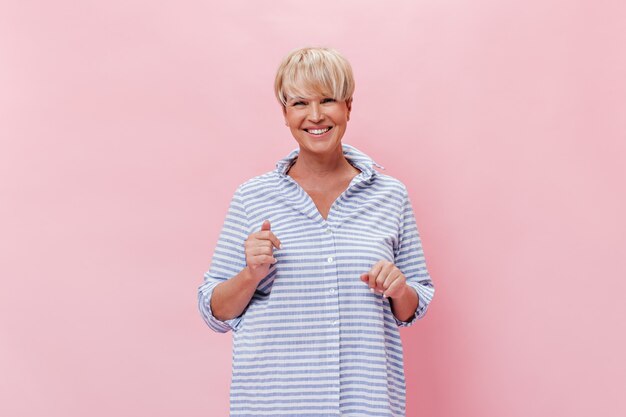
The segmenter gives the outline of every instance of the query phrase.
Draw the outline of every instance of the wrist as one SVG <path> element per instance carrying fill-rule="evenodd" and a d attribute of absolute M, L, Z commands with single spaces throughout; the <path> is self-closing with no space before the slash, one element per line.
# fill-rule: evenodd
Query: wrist
<path fill-rule="evenodd" d="M 390 296 L 389 298 L 397 300 L 403 299 L 407 297 L 408 294 L 409 296 L 409 292 L 411 289 L 408 284 L 405 283 L 399 292 L 399 293 L 394 296 Z"/>
<path fill-rule="evenodd" d="M 260 274 L 259 271 L 260 268 L 253 269 L 248 266 L 247 266 L 242 270 L 241 275 L 242 273 L 242 278 L 247 282 L 257 284 L 264 278 L 264 275 Z"/>
<path fill-rule="evenodd" d="M 249 266 L 247 266 L 243 268 L 240 275 L 241 275 L 242 280 L 248 282 L 255 281 L 253 272 L 252 271 Z"/>

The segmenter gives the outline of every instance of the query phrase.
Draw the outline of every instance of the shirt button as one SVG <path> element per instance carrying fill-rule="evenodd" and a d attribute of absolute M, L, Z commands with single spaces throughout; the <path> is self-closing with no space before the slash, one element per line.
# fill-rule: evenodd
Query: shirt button
<path fill-rule="evenodd" d="M 328 257 L 327 259 L 328 263 L 332 263 L 333 262 L 333 258 L 332 257 Z"/>
<path fill-rule="evenodd" d="M 338 320 L 334 320 L 331 324 L 334 326 L 338 325 L 339 321 Z"/>
<path fill-rule="evenodd" d="M 329 290 L 331 294 L 334 294 L 335 292 L 335 288 L 332 288 Z"/>
<path fill-rule="evenodd" d="M 326 228 L 325 231 L 327 234 L 331 234 L 332 232 L 333 231 L 329 228 Z"/>

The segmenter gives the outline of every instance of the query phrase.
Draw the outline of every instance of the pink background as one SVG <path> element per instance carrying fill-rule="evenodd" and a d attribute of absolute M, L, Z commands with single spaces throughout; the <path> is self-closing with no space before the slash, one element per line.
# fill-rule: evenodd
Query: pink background
<path fill-rule="evenodd" d="M 344 141 L 363 150 L 409 187 L 437 295 L 426 318 L 402 332 L 405 347 L 409 417 L 622 416 L 626 414 L 626 310 L 624 301 L 626 290 L 626 8 L 624 1 L 516 0 L 383 1 L 184 1 L 2 0 L 0 7 L 0 279 L 0 416 L 227 416 L 231 336 L 210 332 L 197 311 L 196 291 L 209 262 L 232 192 L 240 182 L 267 171 L 297 145 L 284 125 L 271 88 L 275 69 L 288 50 L 305 45 L 330 45 L 342 51 L 353 64 L 357 85 L 353 112 Z"/>

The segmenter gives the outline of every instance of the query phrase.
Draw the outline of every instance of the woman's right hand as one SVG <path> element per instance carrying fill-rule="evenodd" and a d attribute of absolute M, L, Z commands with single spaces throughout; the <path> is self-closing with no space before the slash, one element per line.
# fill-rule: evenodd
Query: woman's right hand
<path fill-rule="evenodd" d="M 264 220 L 260 231 L 250 234 L 244 243 L 247 266 L 251 275 L 256 282 L 260 282 L 269 272 L 270 266 L 278 261 L 273 256 L 274 248 L 281 249 L 281 244 L 279 240 L 270 229 L 271 227 L 269 220 Z"/>

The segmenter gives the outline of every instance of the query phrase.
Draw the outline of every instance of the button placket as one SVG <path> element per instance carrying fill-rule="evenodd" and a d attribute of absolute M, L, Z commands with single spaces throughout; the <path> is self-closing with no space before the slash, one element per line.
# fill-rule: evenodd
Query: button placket
<path fill-rule="evenodd" d="M 339 298 L 337 297 L 338 273 L 337 269 L 335 239 L 330 223 L 324 222 L 322 226 L 322 240 L 327 242 L 327 247 L 332 251 L 327 255 L 325 262 L 326 266 L 325 271 L 333 273 L 327 275 L 327 302 L 330 309 L 336 313 L 329 318 L 328 324 L 334 328 L 339 329 Z M 339 344 L 339 333 L 337 330 L 337 339 L 335 343 Z"/>

